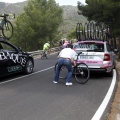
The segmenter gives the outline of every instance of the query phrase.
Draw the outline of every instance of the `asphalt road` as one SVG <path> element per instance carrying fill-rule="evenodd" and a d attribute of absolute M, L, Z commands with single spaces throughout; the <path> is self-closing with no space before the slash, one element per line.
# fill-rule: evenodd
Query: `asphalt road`
<path fill-rule="evenodd" d="M 76 79 L 72 78 L 73 86 L 65 86 L 65 80 L 61 80 L 60 79 L 59 84 L 55 84 L 52 82 L 54 77 L 54 71 L 53 67 L 57 60 L 56 55 L 52 55 L 48 60 L 35 59 L 35 64 L 34 73 L 30 75 L 26 76 L 18 75 L 8 77 L 0 80 L 2 82 L 0 85 L 0 120 L 91 120 L 94 115 L 101 104 L 106 95 L 111 84 L 112 78 L 108 77 L 104 74 L 97 74 L 95 73 L 91 74 L 90 80 L 84 85 L 79 84 L 74 80 Z M 105 120 L 107 115 L 109 111 L 109 106 L 104 113 L 104 114 L 101 119 L 101 120 Z M 110 107 L 110 102 L 109 105 Z"/>

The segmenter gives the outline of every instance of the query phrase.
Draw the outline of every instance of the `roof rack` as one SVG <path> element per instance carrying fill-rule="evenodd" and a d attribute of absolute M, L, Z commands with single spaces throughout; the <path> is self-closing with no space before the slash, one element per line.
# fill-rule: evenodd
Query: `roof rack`
<path fill-rule="evenodd" d="M 76 28 L 76 36 L 78 41 L 87 40 L 97 40 L 108 41 L 108 39 L 110 36 L 109 30 L 109 26 L 103 23 L 89 22 L 85 23 L 84 25 L 81 23 L 77 23 Z"/>

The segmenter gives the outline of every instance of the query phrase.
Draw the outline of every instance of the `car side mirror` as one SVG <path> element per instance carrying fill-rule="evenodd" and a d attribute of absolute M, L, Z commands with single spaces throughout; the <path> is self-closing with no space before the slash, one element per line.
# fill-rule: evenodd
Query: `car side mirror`
<path fill-rule="evenodd" d="M 116 53 L 120 51 L 117 49 L 112 50 Z"/>
<path fill-rule="evenodd" d="M 18 47 L 18 49 L 21 53 L 22 52 L 22 48 L 20 47 Z"/>

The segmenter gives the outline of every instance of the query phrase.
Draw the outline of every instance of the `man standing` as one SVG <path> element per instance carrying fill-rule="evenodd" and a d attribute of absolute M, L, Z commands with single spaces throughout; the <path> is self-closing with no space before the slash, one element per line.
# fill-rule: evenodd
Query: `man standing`
<path fill-rule="evenodd" d="M 68 48 L 64 48 L 59 54 L 58 57 L 58 67 L 57 67 L 54 79 L 53 83 L 58 83 L 59 76 L 61 67 L 64 65 L 68 70 L 68 72 L 65 85 L 70 86 L 68 85 L 72 85 L 72 82 L 70 82 L 73 70 L 72 64 L 73 66 L 77 66 L 76 65 L 74 61 L 74 59 L 77 53 L 73 50 L 72 49 L 72 45 L 70 44 L 68 44 Z"/>

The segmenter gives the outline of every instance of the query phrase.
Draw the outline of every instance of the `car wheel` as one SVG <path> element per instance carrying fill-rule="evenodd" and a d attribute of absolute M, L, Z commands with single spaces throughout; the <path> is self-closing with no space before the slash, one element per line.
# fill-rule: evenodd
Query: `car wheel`
<path fill-rule="evenodd" d="M 33 61 L 30 59 L 29 59 L 26 64 L 25 69 L 25 74 L 29 74 L 33 72 Z"/>
<path fill-rule="evenodd" d="M 115 61 L 113 64 L 113 69 L 115 69 L 116 65 Z"/>

